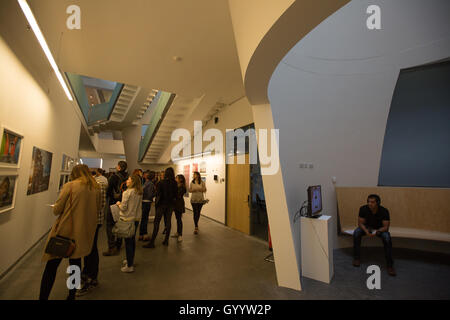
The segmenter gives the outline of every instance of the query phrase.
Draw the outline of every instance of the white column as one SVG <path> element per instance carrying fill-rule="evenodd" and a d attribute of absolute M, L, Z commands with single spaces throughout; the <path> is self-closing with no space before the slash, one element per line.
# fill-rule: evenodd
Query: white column
<path fill-rule="evenodd" d="M 297 290 L 301 290 L 300 273 L 300 266 L 297 258 L 291 226 L 290 217 L 287 206 L 281 167 L 275 175 L 262 175 L 267 208 L 267 212 L 270 229 L 278 284 L 280 286 Z M 269 129 L 268 137 L 270 137 L 270 130 L 274 128 L 270 104 L 256 105 L 252 106 L 253 116 L 256 130 L 263 129 Z"/>
<path fill-rule="evenodd" d="M 128 167 L 128 172 L 132 173 L 131 172 L 136 169 L 141 167 L 138 162 L 139 145 L 141 138 L 141 126 L 131 126 L 122 130 L 122 134 L 125 154 Z"/>

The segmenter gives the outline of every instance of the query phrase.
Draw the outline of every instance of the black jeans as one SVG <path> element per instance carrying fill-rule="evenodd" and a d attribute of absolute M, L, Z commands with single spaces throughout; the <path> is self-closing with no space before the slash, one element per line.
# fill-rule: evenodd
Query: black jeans
<path fill-rule="evenodd" d="M 146 235 L 148 232 L 147 228 L 148 224 L 149 216 L 151 208 L 151 202 L 142 202 L 142 215 L 140 227 L 140 231 L 139 235 L 142 236 Z"/>
<path fill-rule="evenodd" d="M 125 238 L 125 244 L 127 263 L 128 267 L 130 267 L 134 265 L 134 261 L 136 244 L 135 237 L 136 233 L 139 223 L 137 220 L 135 223 L 135 235 L 129 238 Z"/>
<path fill-rule="evenodd" d="M 91 251 L 89 255 L 85 257 L 84 258 L 84 266 L 82 274 L 83 276 L 88 278 L 92 280 L 97 280 L 99 268 L 99 256 L 97 243 L 99 230 L 101 226 L 102 225 L 97 225 L 97 227 L 94 238 L 93 246 Z"/>
<path fill-rule="evenodd" d="M 180 211 L 175 211 L 175 213 L 177 224 L 177 233 L 180 237 L 182 234 L 183 227 L 182 218 L 182 214 L 184 214 Z"/>
<path fill-rule="evenodd" d="M 48 300 L 50 294 L 55 280 L 58 268 L 63 258 L 56 259 L 48 260 L 42 277 L 41 282 L 39 300 Z M 81 272 L 81 258 L 76 259 L 69 259 L 69 265 L 75 265 L 79 267 Z M 69 294 L 68 299 L 75 299 L 76 288 L 69 290 Z"/>
<path fill-rule="evenodd" d="M 377 237 L 381 238 L 384 246 L 384 251 L 387 264 L 388 267 L 392 267 L 393 265 L 392 250 L 392 242 L 391 237 L 389 232 L 383 232 Z M 366 233 L 361 228 L 357 227 L 354 231 L 353 235 L 354 247 L 354 258 L 359 260 L 360 258 L 360 253 L 361 241 L 362 237 L 366 235 Z"/>
<path fill-rule="evenodd" d="M 193 215 L 195 227 L 198 228 L 198 222 L 200 218 L 201 211 L 203 204 L 201 203 L 191 203 L 193 210 Z"/>
<path fill-rule="evenodd" d="M 150 240 L 153 244 L 155 240 L 159 230 L 159 227 L 162 217 L 164 217 L 165 226 L 166 228 L 165 241 L 168 241 L 170 235 L 171 227 L 171 218 L 173 210 L 173 206 L 167 205 L 161 205 L 156 208 L 156 209 L 153 232 L 151 240 Z"/>

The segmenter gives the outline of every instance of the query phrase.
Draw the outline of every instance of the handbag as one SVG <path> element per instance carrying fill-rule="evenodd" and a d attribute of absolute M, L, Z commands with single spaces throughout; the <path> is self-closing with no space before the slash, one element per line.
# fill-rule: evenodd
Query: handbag
<path fill-rule="evenodd" d="M 112 229 L 112 233 L 118 238 L 130 238 L 134 236 L 135 234 L 135 221 L 125 221 L 121 219 L 119 219 L 113 227 Z"/>
<path fill-rule="evenodd" d="M 207 198 L 206 197 L 206 192 L 204 192 L 203 195 L 203 200 L 201 202 L 203 205 L 209 203 L 210 200 Z"/>
<path fill-rule="evenodd" d="M 47 245 L 45 252 L 46 253 L 57 257 L 66 258 L 70 257 L 73 253 L 75 249 L 75 244 L 74 240 L 65 237 L 59 236 L 53 236 L 55 237 L 51 237 Z"/>
<path fill-rule="evenodd" d="M 74 240 L 69 238 L 58 235 L 58 230 L 63 221 L 58 221 L 57 226 L 56 224 L 55 231 L 56 235 L 50 238 L 46 247 L 45 252 L 50 255 L 62 258 L 67 258 L 71 256 L 75 250 L 76 246 Z M 71 189 L 69 199 L 69 212 L 65 218 L 66 220 L 70 214 L 71 216 L 72 208 L 72 191 Z"/>

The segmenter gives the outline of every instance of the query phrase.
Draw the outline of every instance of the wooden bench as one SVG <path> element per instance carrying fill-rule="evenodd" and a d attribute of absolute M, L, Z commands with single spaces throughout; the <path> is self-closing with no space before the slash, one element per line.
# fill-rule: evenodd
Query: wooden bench
<path fill-rule="evenodd" d="M 353 230 L 357 227 L 357 223 L 359 208 L 366 203 L 367 196 L 373 193 L 378 194 L 381 198 L 381 205 L 389 209 L 391 221 L 390 232 L 393 237 L 399 237 L 443 241 L 450 242 L 450 189 L 442 188 L 415 188 L 393 187 L 336 187 L 339 219 L 342 233 L 353 234 Z"/>

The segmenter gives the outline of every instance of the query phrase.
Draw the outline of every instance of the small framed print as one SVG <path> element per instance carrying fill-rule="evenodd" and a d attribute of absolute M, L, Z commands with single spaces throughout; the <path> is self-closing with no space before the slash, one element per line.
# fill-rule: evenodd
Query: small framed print
<path fill-rule="evenodd" d="M 18 174 L 0 173 L 0 214 L 14 209 L 15 205 L 15 201 L 17 192 L 18 178 Z"/>
<path fill-rule="evenodd" d="M 0 130 L 0 167 L 5 168 L 9 168 L 18 169 L 20 165 L 21 155 L 23 147 L 23 135 L 17 133 L 7 128 L 2 126 Z"/>
<path fill-rule="evenodd" d="M 60 176 L 58 187 L 58 193 L 61 190 L 64 185 L 65 184 L 70 181 L 70 175 L 65 173 L 62 173 Z"/>
<path fill-rule="evenodd" d="M 76 159 L 70 157 L 65 154 L 63 154 L 62 157 L 62 164 L 61 171 L 64 172 L 71 172 L 74 166 L 78 164 L 76 160 Z"/>

